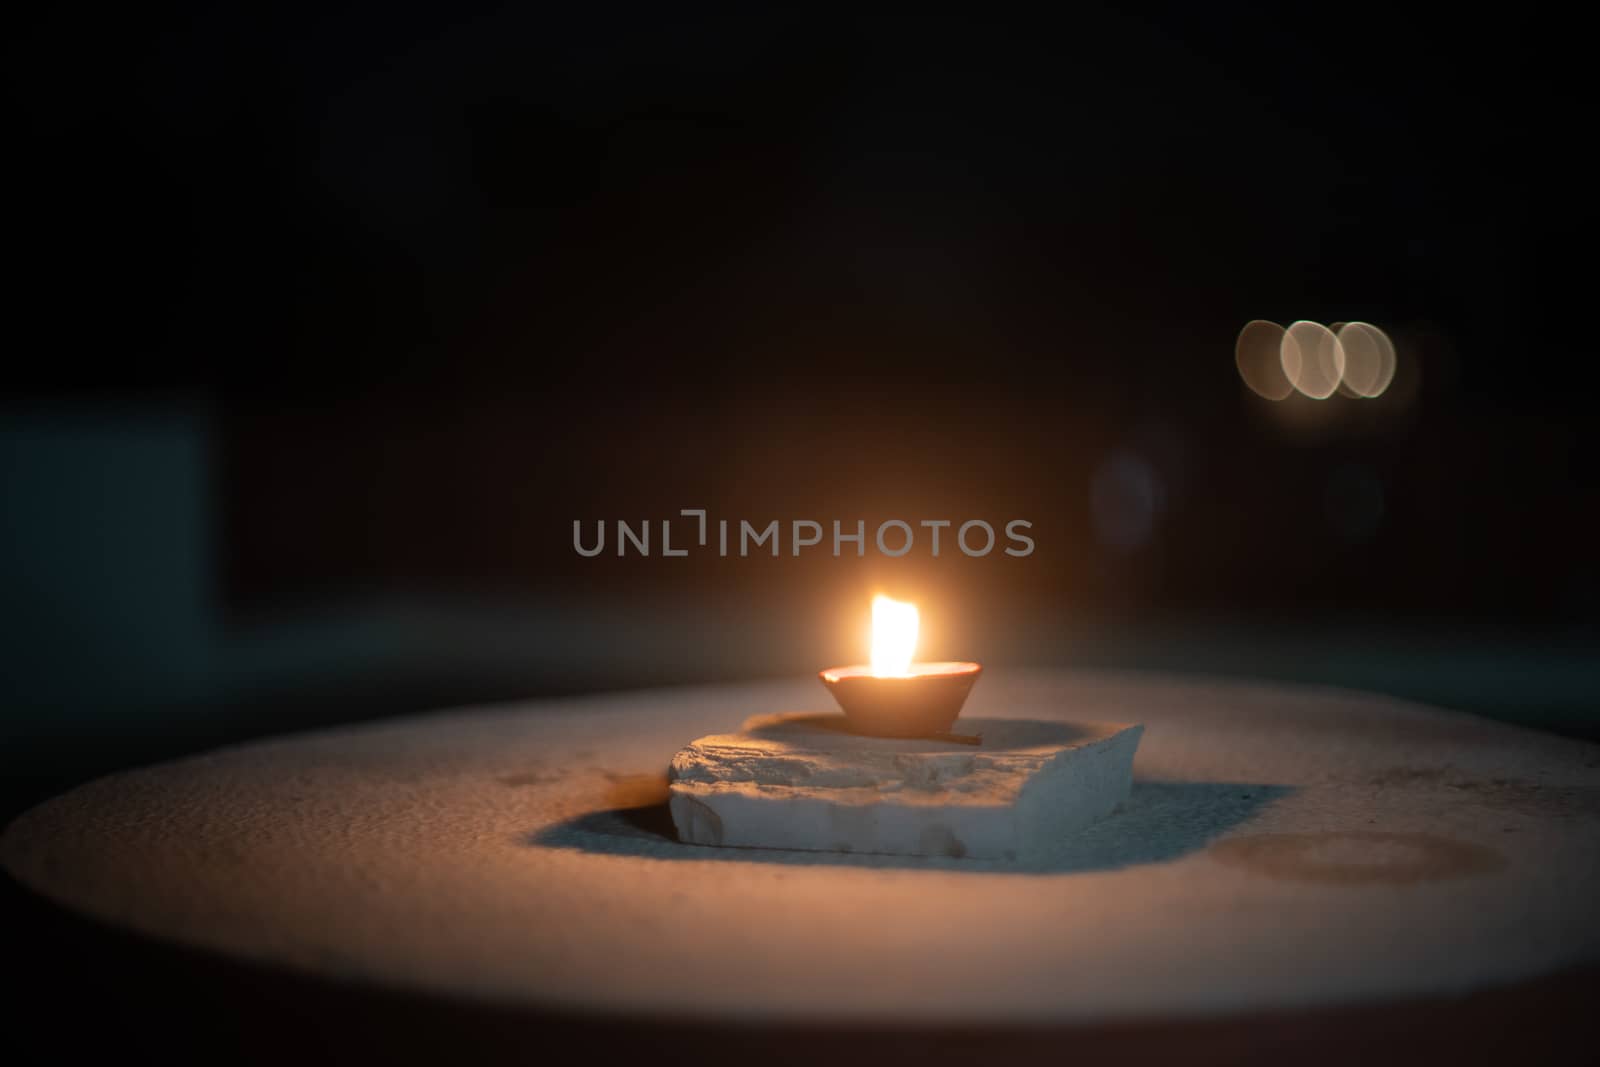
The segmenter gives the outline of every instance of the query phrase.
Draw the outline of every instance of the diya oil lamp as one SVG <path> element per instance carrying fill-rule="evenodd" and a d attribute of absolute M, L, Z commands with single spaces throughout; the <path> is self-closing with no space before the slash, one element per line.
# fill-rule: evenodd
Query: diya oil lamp
<path fill-rule="evenodd" d="M 912 662 L 919 631 L 918 607 L 879 594 L 872 603 L 871 663 L 829 668 L 818 674 L 844 713 L 850 728 L 857 733 L 878 737 L 926 738 L 980 745 L 980 736 L 955 734 L 950 731 L 982 669 L 976 662 Z"/>

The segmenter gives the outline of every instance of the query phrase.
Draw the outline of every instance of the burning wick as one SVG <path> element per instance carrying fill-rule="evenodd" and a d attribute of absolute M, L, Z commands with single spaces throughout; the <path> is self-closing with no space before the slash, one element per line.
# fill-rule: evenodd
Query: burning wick
<path fill-rule="evenodd" d="M 918 607 L 879 594 L 872 602 L 871 664 L 832 668 L 820 672 L 820 677 L 846 715 L 847 722 L 856 732 L 877 736 L 933 739 L 968 744 L 981 744 L 980 736 L 951 734 L 950 730 L 982 668 L 973 662 L 913 663 L 919 631 Z"/>
<path fill-rule="evenodd" d="M 872 633 L 871 654 L 872 674 L 877 677 L 903 677 L 908 676 L 919 633 L 920 619 L 916 605 L 894 600 L 881 594 L 874 597 L 872 604 Z"/>

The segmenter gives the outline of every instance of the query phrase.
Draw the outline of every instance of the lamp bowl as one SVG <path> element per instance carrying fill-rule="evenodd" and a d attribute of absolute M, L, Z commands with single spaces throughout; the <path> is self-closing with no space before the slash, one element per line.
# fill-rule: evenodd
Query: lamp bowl
<path fill-rule="evenodd" d="M 831 668 L 819 672 L 819 678 L 843 711 L 851 729 L 860 734 L 885 737 L 915 738 L 949 733 L 982 669 L 980 664 L 971 662 L 913 663 L 905 676 L 881 676 L 873 674 L 870 666 L 859 665 Z"/>

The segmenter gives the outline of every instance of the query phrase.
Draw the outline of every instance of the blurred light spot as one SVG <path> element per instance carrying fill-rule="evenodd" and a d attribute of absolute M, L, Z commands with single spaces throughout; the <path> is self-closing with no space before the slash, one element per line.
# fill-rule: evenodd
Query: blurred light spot
<path fill-rule="evenodd" d="M 1323 399 L 1332 395 L 1338 387 L 1343 375 L 1345 360 L 1343 349 L 1337 337 L 1326 327 L 1314 322 L 1301 320 L 1289 325 L 1282 338 L 1280 353 L 1283 372 L 1295 390 L 1315 399 Z"/>
<path fill-rule="evenodd" d="M 1241 331 L 1236 342 L 1236 362 L 1241 378 L 1252 391 L 1266 399 L 1275 401 L 1284 400 L 1293 390 L 1293 386 L 1284 372 L 1280 353 L 1285 330 L 1275 323 L 1263 320 L 1251 320 Z"/>
<path fill-rule="evenodd" d="M 1115 548 L 1127 550 L 1141 547 L 1151 539 L 1158 518 L 1166 505 L 1166 488 L 1154 468 L 1140 456 L 1131 452 L 1119 450 L 1112 452 L 1095 471 L 1091 487 L 1091 511 L 1095 530 L 1102 543 Z"/>
<path fill-rule="evenodd" d="M 1346 395 L 1370 398 L 1382 395 L 1393 379 L 1396 367 L 1395 349 L 1387 335 L 1378 327 L 1362 322 L 1351 322 L 1334 327 L 1345 356 L 1344 370 L 1339 390 Z"/>
<path fill-rule="evenodd" d="M 1162 491 L 1161 501 L 1163 514 L 1178 505 L 1186 494 L 1189 462 L 1201 445 L 1186 441 L 1179 427 L 1161 419 L 1150 418 L 1141 420 L 1128 433 L 1128 448 L 1139 456 L 1147 458 L 1155 472 Z"/>
<path fill-rule="evenodd" d="M 1345 347 L 1345 368 L 1335 392 L 1338 396 L 1350 398 L 1358 398 L 1362 395 L 1353 390 L 1349 384 L 1351 360 L 1351 355 L 1349 349 Z M 1342 347 L 1345 343 L 1342 331 L 1348 323 L 1342 321 L 1338 321 L 1329 324 L 1330 331 L 1339 339 Z M 1357 338 L 1358 345 L 1361 339 Z"/>
<path fill-rule="evenodd" d="M 1356 542 L 1368 540 L 1377 532 L 1385 512 L 1384 490 L 1381 480 L 1366 466 L 1348 465 L 1336 469 L 1330 478 L 1325 492 L 1324 501 L 1329 520 L 1337 532 L 1348 541 Z"/>

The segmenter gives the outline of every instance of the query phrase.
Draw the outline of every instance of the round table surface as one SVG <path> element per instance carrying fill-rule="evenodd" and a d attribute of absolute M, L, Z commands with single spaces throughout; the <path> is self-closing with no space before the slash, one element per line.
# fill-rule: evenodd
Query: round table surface
<path fill-rule="evenodd" d="M 816 680 L 666 690 L 467 709 L 252 743 L 97 780 L 23 814 L 0 838 L 0 861 L 23 884 L 66 907 L 139 934 L 312 975 L 461 998 L 630 1017 L 887 1022 L 1053 1023 L 1223 1015 L 1281 1008 L 1374 1002 L 1491 988 L 1600 961 L 1600 746 L 1358 692 L 1152 676 L 993 670 L 973 692 L 969 715 L 1145 724 L 1132 793 L 1121 811 L 1025 866 L 964 860 L 707 848 L 677 843 L 665 807 L 665 768 L 674 751 L 697 736 L 734 730 L 749 715 L 827 707 Z"/>

